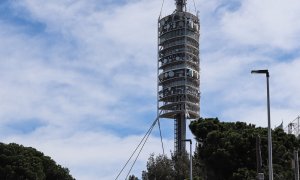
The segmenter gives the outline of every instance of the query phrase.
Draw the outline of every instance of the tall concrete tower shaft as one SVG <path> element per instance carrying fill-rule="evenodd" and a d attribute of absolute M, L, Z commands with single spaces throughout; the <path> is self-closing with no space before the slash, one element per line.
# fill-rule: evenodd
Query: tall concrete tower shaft
<path fill-rule="evenodd" d="M 186 11 L 186 0 L 176 0 L 176 10 L 171 15 L 158 19 L 158 111 L 161 111 L 160 118 L 174 119 L 175 125 L 174 129 L 175 137 L 175 152 L 180 153 L 185 152 L 185 142 L 181 140 L 186 139 L 186 119 L 199 119 L 200 107 L 200 93 L 199 88 L 200 84 L 199 65 L 199 30 L 200 32 L 199 18 L 195 15 Z"/>

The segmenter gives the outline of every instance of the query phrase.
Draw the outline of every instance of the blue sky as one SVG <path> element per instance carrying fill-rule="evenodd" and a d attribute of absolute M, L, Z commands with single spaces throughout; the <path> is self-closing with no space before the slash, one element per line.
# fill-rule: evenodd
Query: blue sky
<path fill-rule="evenodd" d="M 30 0 L 17 1 L 3 0 L 0 3 L 0 141 L 7 143 L 14 142 L 34 147 L 52 157 L 60 164 L 69 168 L 72 175 L 78 179 L 89 180 L 97 179 L 110 180 L 114 178 L 156 116 L 156 83 L 157 19 L 160 12 L 162 0 L 125 0 L 119 1 L 107 0 L 103 1 L 57 0 L 48 1 Z M 269 69 L 271 76 L 270 82 L 271 94 L 271 108 L 272 126 L 278 125 L 283 121 L 285 126 L 299 115 L 300 97 L 299 73 L 300 65 L 299 51 L 300 29 L 300 2 L 296 0 L 195 0 L 201 21 L 200 54 L 201 62 L 201 117 L 218 117 L 223 121 L 242 121 L 264 127 L 267 125 L 265 76 L 249 74 L 252 69 Z M 160 139 L 156 128 L 133 172 L 139 176 L 151 152 L 161 153 Z M 173 120 L 162 120 L 162 127 L 166 152 L 173 150 Z M 162 14 L 167 15 L 174 10 L 174 1 L 165 1 Z M 193 3 L 189 1 L 188 10 L 194 11 Z"/>

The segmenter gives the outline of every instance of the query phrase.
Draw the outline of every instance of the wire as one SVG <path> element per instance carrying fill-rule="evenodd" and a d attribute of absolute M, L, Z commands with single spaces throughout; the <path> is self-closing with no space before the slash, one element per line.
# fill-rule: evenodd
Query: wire
<path fill-rule="evenodd" d="M 193 0 L 195 11 L 196 15 L 198 13 L 197 10 L 195 2 L 195 0 Z"/>
<path fill-rule="evenodd" d="M 159 113 L 157 118 L 154 121 L 147 132 L 146 133 L 138 145 L 133 152 L 130 157 L 125 164 L 115 179 L 116 180 L 117 180 L 125 168 L 136 152 L 139 148 L 140 146 L 143 142 L 145 138 L 146 138 L 146 139 L 143 145 L 144 147 L 144 145 L 152 131 L 152 130 L 159 118 L 159 116 L 161 113 L 163 111 L 159 111 L 161 112 Z"/>
<path fill-rule="evenodd" d="M 133 153 L 132 153 L 130 157 L 125 164 L 115 179 L 116 180 L 117 180 L 120 175 L 123 171 L 131 159 L 134 155 L 137 150 L 140 146 L 148 134 L 150 130 L 150 129 L 149 129 L 142 139 L 138 145 L 135 149 Z M 151 127 L 152 129 L 153 124 L 152 123 Z"/>
<path fill-rule="evenodd" d="M 162 135 L 161 130 L 160 121 L 158 118 L 158 124 L 160 135 L 161 143 L 163 152 L 163 156 L 165 154 L 164 149 L 164 147 Z"/>
<path fill-rule="evenodd" d="M 142 150 L 150 135 L 154 127 L 153 125 L 149 134 L 148 134 L 140 150 L 133 163 L 125 179 L 126 180 L 128 177 L 130 173 L 138 158 Z"/>
<path fill-rule="evenodd" d="M 125 179 L 127 179 L 130 173 L 138 158 L 148 139 L 156 123 L 157 120 L 158 124 L 158 125 L 160 133 L 161 140 L 163 152 L 164 155 L 164 148 L 162 138 L 161 132 L 160 125 L 159 117 L 157 117 L 157 118 L 153 124 L 153 126 L 149 129 L 151 129 L 146 138 L 140 150 L 133 163 Z"/>
<path fill-rule="evenodd" d="M 160 12 L 159 19 L 161 18 L 162 11 L 164 4 L 164 0 L 163 0 Z"/>

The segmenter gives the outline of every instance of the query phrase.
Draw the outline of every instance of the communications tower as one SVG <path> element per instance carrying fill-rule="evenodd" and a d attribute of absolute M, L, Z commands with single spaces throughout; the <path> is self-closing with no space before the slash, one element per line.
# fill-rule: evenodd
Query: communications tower
<path fill-rule="evenodd" d="M 200 84 L 199 63 L 199 35 L 200 25 L 198 16 L 186 11 L 186 0 L 175 0 L 176 8 L 173 13 L 164 17 L 158 19 L 158 106 L 159 118 L 174 119 L 175 125 L 174 129 L 175 137 L 175 153 L 180 153 L 185 152 L 185 144 L 184 140 L 186 139 L 186 121 L 189 119 L 195 119 L 199 118 L 200 108 L 200 93 L 199 88 Z"/>

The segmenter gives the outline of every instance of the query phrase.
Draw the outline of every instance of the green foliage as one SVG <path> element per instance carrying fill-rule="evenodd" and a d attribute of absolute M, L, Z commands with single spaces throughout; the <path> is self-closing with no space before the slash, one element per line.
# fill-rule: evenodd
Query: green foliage
<path fill-rule="evenodd" d="M 189 167 L 189 161 L 186 153 L 180 156 L 178 155 L 172 155 L 172 158 L 170 159 L 166 156 L 165 155 L 161 155 L 154 157 L 154 154 L 151 154 L 148 160 L 147 165 L 147 171 L 143 171 L 142 179 L 145 180 L 182 180 L 188 177 Z"/>
<path fill-rule="evenodd" d="M 262 172 L 267 180 L 268 178 L 268 155 L 267 128 L 261 128 L 251 124 L 247 124 L 243 122 L 220 122 L 217 118 L 213 118 L 201 119 L 192 122 L 189 126 L 198 143 L 193 159 L 193 180 L 255 180 L 257 175 L 256 158 L 256 139 L 259 135 L 261 139 L 261 151 L 263 167 Z M 286 134 L 282 129 L 276 128 L 272 133 L 273 157 L 273 166 L 274 180 L 294 179 L 293 170 L 291 166 L 292 162 L 294 149 L 298 149 L 300 144 L 298 139 L 293 135 Z M 168 159 L 166 156 L 160 155 L 156 157 L 151 155 L 147 164 L 147 171 L 143 172 L 142 180 L 162 180 L 175 179 L 177 180 L 188 179 L 189 168 L 187 155 L 179 157 L 172 155 L 172 159 Z"/>
<path fill-rule="evenodd" d="M 247 180 L 253 180 L 255 176 L 256 177 L 257 176 L 256 172 L 254 170 L 250 170 L 246 168 L 238 168 L 236 172 L 234 172 L 231 179 L 234 180 L 242 180 L 240 179 Z"/>
<path fill-rule="evenodd" d="M 33 148 L 29 147 L 24 147 L 15 143 L 7 144 L 0 143 L 0 179 L 11 180 L 73 180 L 74 178 L 69 174 L 69 170 L 58 165 L 49 157 L 38 151 Z"/>
<path fill-rule="evenodd" d="M 132 175 L 130 175 L 128 179 L 129 180 L 139 180 L 136 176 Z"/>
<path fill-rule="evenodd" d="M 171 180 L 174 176 L 174 171 L 173 164 L 172 160 L 168 159 L 167 156 L 163 155 L 160 155 L 156 157 L 154 157 L 154 154 L 151 154 L 148 160 L 147 165 L 147 171 L 144 171 L 143 174 L 143 180 L 163 180 L 163 179 L 167 180 Z"/>
<path fill-rule="evenodd" d="M 267 146 L 267 128 L 256 128 L 255 125 L 238 122 L 235 123 L 221 122 L 217 119 L 200 119 L 191 123 L 190 128 L 192 132 L 196 137 L 197 141 L 203 145 L 198 147 L 194 156 L 196 162 L 193 164 L 196 166 L 194 175 L 204 179 L 213 180 L 224 180 L 255 179 L 256 175 L 256 137 L 261 136 L 261 145 L 263 166 L 265 178 L 268 178 L 267 157 L 268 159 Z M 291 168 L 291 160 L 293 156 L 293 149 L 299 147 L 299 141 L 292 135 L 288 135 L 280 129 L 277 129 L 272 132 L 273 154 L 274 180 L 291 179 L 293 178 L 293 172 Z"/>
<path fill-rule="evenodd" d="M 189 161 L 188 155 L 186 152 L 180 155 L 172 154 L 172 160 L 175 172 L 174 171 L 175 177 L 173 179 L 181 180 L 184 179 L 188 179 L 189 175 L 190 164 Z"/>

